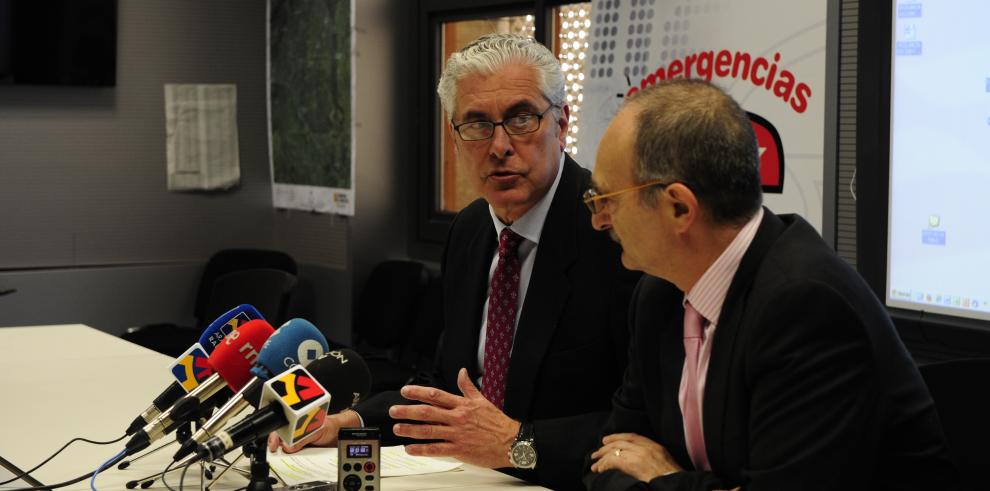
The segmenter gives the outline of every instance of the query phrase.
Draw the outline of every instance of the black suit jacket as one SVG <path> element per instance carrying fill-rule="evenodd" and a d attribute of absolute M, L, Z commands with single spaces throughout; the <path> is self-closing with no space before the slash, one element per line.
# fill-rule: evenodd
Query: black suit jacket
<path fill-rule="evenodd" d="M 643 483 L 617 470 L 585 476 L 589 489 L 729 489 L 739 486 L 749 490 L 958 489 L 958 484 L 931 397 L 884 308 L 856 272 L 834 254 L 806 222 L 793 214 L 778 217 L 767 210 L 730 286 L 714 335 L 704 395 L 703 430 L 712 472 L 694 471 L 686 450 L 682 417 L 677 398 L 683 362 L 683 293 L 669 282 L 644 275 L 634 294 L 630 317 L 633 326 L 629 367 L 604 433 L 636 432 L 665 446 L 685 471 Z"/>
<path fill-rule="evenodd" d="M 590 213 L 580 199 L 590 182 L 590 173 L 567 156 L 543 229 L 532 273 L 516 331 L 507 379 L 504 410 L 509 417 L 534 424 L 538 462 L 536 471 L 513 474 L 555 489 L 582 489 L 584 455 L 598 443 L 598 435 L 611 407 L 611 397 L 622 381 L 628 346 L 627 310 L 631 292 L 639 275 L 622 268 L 619 247 L 605 234 L 591 228 Z M 479 199 L 458 213 L 450 231 L 442 261 L 445 330 L 438 350 L 437 369 L 430 380 L 420 381 L 460 395 L 455 379 L 459 369 L 466 366 L 473 381 L 479 376 L 477 357 L 483 304 L 487 300 L 488 272 L 498 241 L 486 201 Z M 356 408 L 368 426 L 380 426 L 387 443 L 400 443 L 392 433 L 392 422 L 386 415 L 389 406 L 408 402 L 395 391 L 376 395 Z"/>

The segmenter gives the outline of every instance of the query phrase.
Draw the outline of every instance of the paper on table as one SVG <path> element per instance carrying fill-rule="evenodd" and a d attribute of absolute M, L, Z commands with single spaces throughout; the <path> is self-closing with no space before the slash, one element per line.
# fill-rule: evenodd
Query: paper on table
<path fill-rule="evenodd" d="M 337 481 L 337 449 L 309 447 L 296 454 L 268 453 L 267 460 L 272 469 L 290 485 L 317 480 Z M 408 455 L 400 445 L 381 448 L 381 474 L 382 478 L 391 477 L 446 472 L 461 468 L 462 463 L 427 457 L 416 457 Z"/>

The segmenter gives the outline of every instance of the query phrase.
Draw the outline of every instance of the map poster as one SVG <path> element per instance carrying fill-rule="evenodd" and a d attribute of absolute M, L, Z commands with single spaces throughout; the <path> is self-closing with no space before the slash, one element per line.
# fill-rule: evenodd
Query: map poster
<path fill-rule="evenodd" d="M 273 182 L 273 202 L 275 207 L 348 215 L 354 215 L 354 193 L 353 68 L 352 64 L 353 26 L 353 6 L 349 0 L 268 0 L 268 97 L 270 165 Z"/>

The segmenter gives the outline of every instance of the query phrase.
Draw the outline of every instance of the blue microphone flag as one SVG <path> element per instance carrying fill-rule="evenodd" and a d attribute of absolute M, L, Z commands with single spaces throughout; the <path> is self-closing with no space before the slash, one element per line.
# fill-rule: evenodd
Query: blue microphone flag
<path fill-rule="evenodd" d="M 241 325 L 251 320 L 259 319 L 264 320 L 264 318 L 256 308 L 248 304 L 241 304 L 220 316 L 207 327 L 199 339 L 198 343 L 209 355 L 214 349 L 223 339 L 228 334 Z"/>

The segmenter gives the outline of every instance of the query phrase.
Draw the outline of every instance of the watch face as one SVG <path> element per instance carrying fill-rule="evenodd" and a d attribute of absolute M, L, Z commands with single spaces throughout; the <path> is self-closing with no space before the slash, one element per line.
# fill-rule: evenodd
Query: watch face
<path fill-rule="evenodd" d="M 514 466 L 518 468 L 531 468 L 535 466 L 536 456 L 536 451 L 530 444 L 515 444 L 511 451 L 511 460 Z"/>

